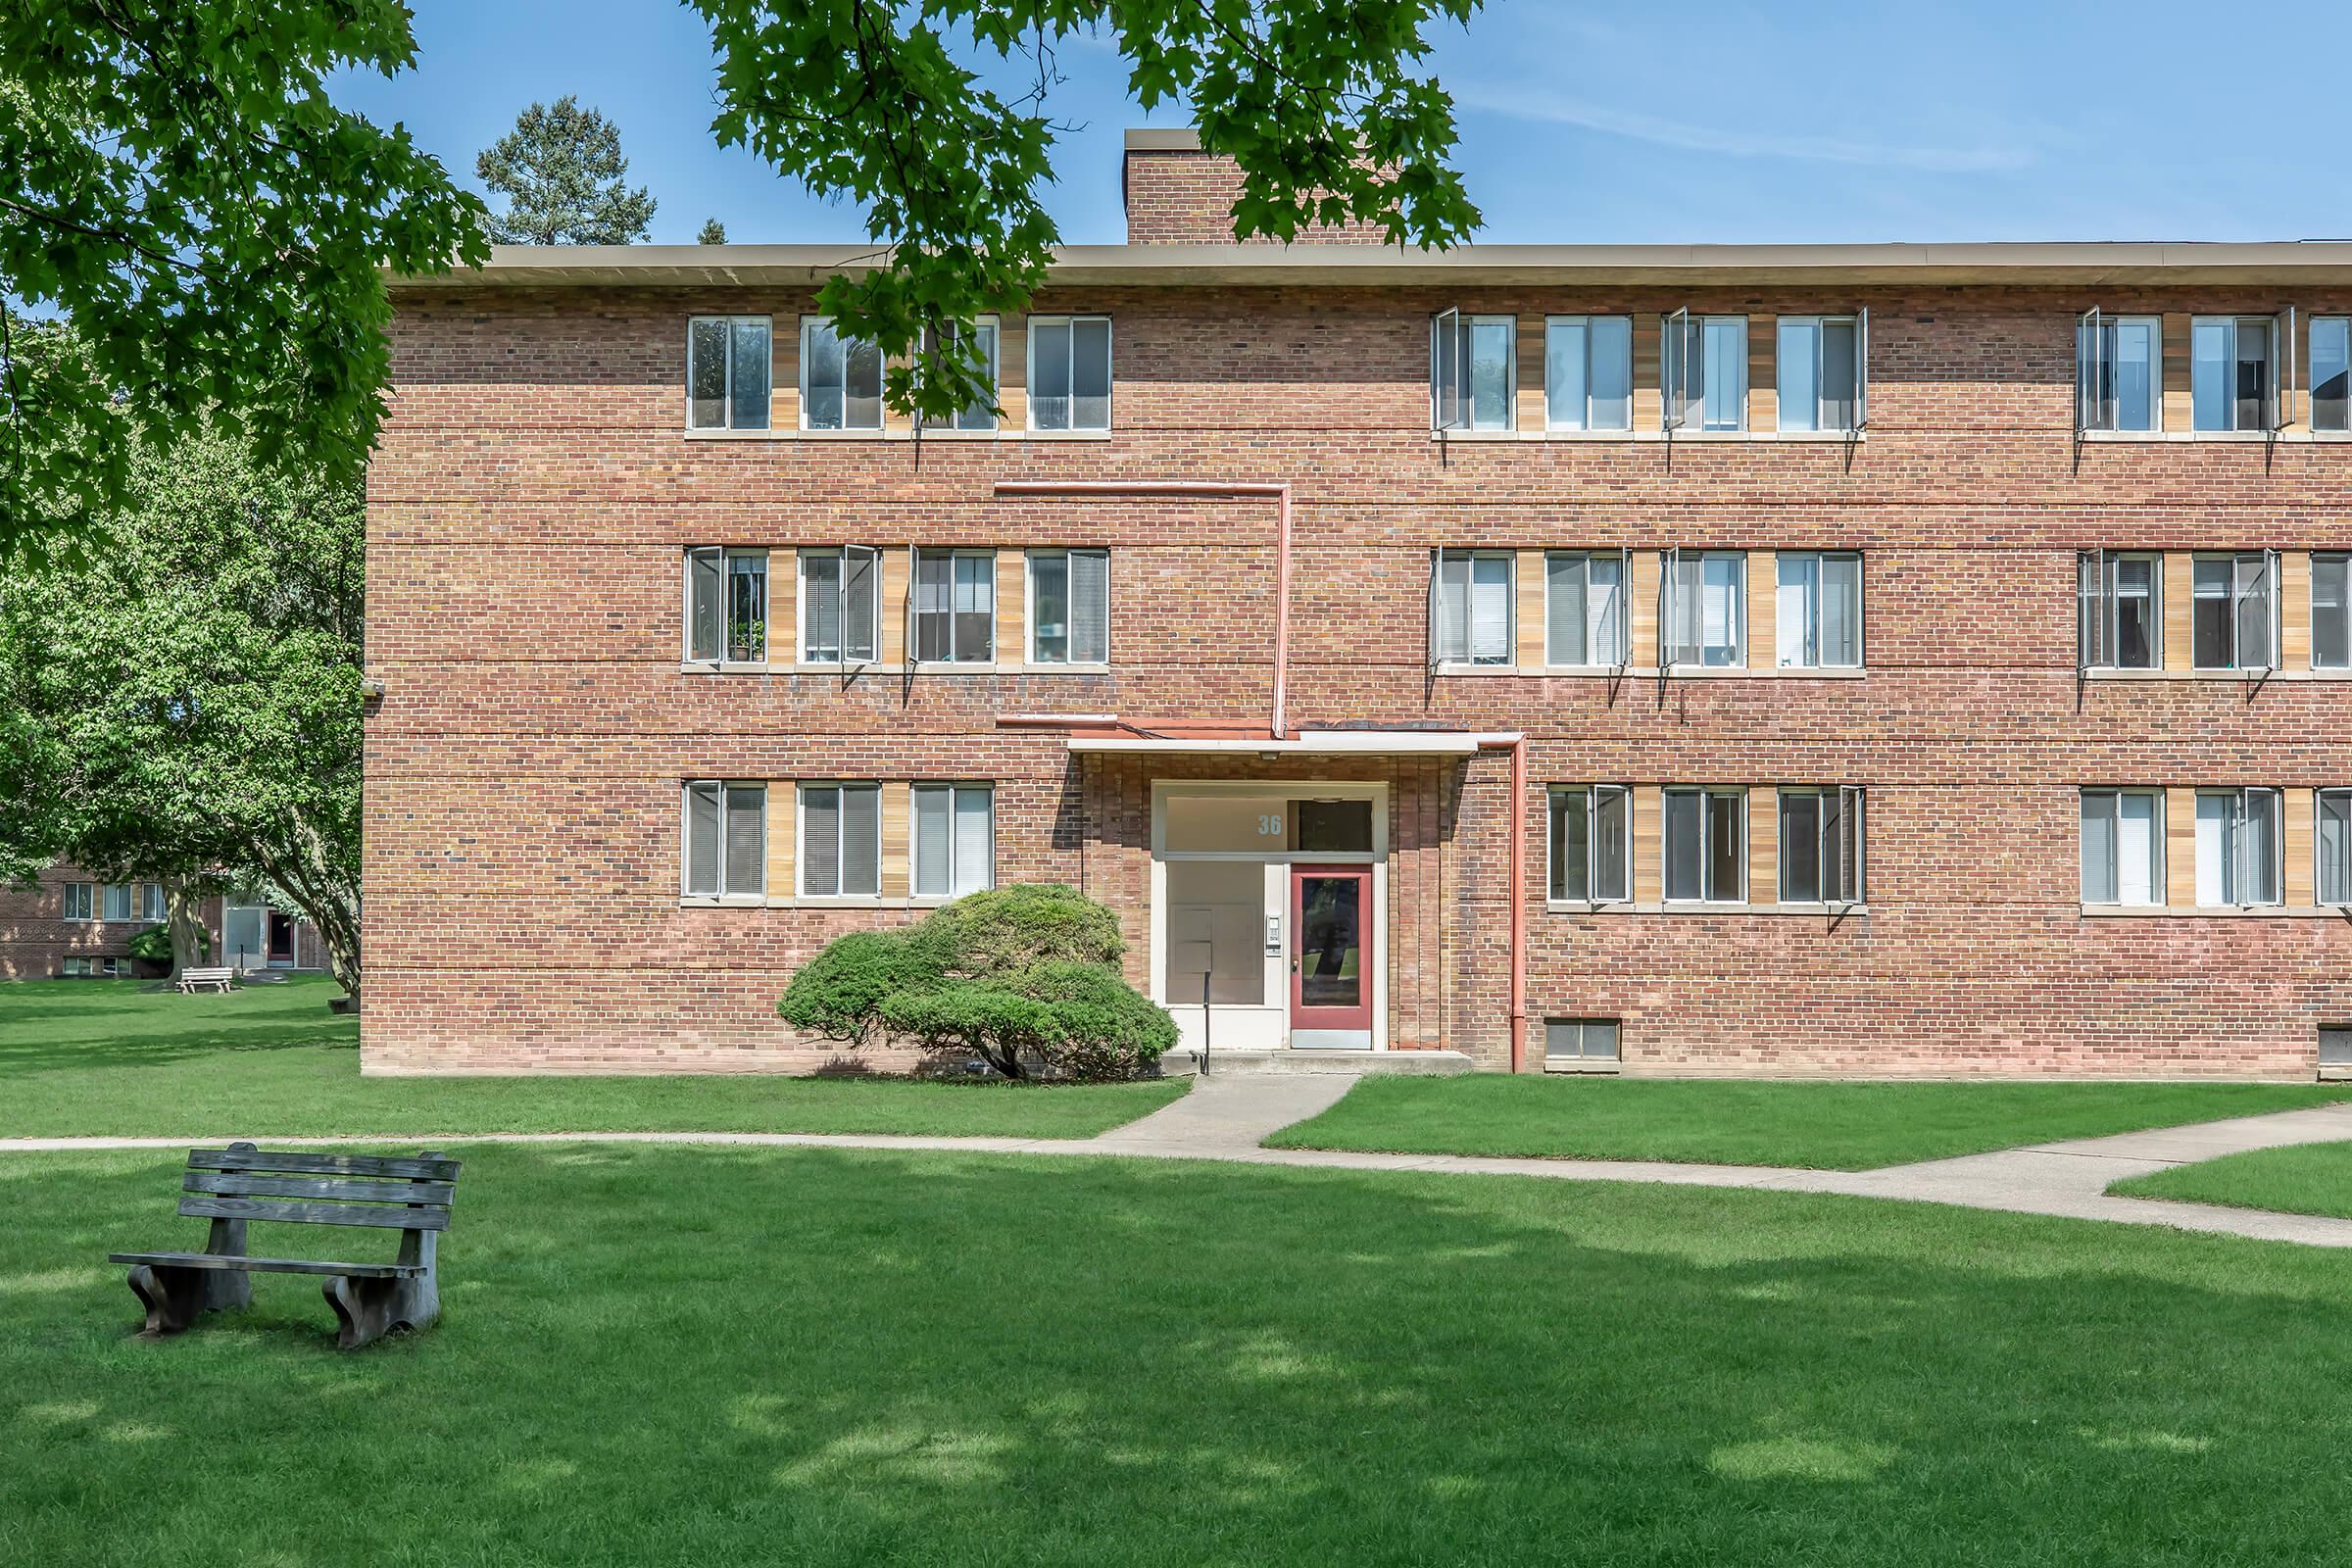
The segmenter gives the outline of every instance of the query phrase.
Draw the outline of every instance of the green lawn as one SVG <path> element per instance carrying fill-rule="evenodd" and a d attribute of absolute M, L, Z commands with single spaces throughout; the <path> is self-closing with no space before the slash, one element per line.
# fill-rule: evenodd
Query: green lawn
<path fill-rule="evenodd" d="M 1329 1110 L 1267 1141 L 1277 1147 L 1623 1160 L 1649 1160 L 1864 1169 L 2032 1144 L 2294 1108 L 2352 1097 L 2349 1085 L 1887 1083 L 1637 1080 L 1475 1074 L 1449 1078 L 1369 1077 Z"/>
<path fill-rule="evenodd" d="M 189 1563 L 997 1565 L 1795 1564 L 1888 1568 L 2189 1568 L 2341 1561 L 2352 1256 L 2320 1250 L 1852 1199 L 1383 1173 L 808 1150 L 487 1146 L 465 1150 L 440 1329 L 349 1355 L 334 1351 L 315 1281 L 260 1277 L 254 1312 L 160 1345 L 129 1339 L 137 1308 L 104 1252 L 198 1239 L 202 1223 L 172 1218 L 178 1160 L 149 1155 L 0 1155 L 0 1561 L 155 1568 Z M 389 1253 L 388 1237 L 268 1228 L 254 1237 Z"/>
<path fill-rule="evenodd" d="M 2352 1141 L 2247 1152 L 2117 1182 L 2108 1189 L 2113 1195 L 2173 1200 L 2352 1219 Z"/>
<path fill-rule="evenodd" d="M 0 1137 L 124 1135 L 207 1138 L 318 1135 L 682 1130 L 1081 1138 L 1142 1116 L 1185 1093 L 1182 1081 L 1102 1086 L 1029 1086 L 744 1075 L 362 1079 L 355 1019 L 328 1013 L 331 981 L 303 978 L 220 995 L 182 997 L 134 982 L 68 981 L 0 984 Z"/>

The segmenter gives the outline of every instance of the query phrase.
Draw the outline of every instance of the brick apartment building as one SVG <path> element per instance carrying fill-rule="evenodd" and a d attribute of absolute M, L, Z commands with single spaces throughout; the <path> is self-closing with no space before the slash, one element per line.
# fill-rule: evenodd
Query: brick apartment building
<path fill-rule="evenodd" d="M 0 980 L 126 977 L 135 973 L 128 946 L 137 933 L 166 921 L 165 889 L 155 882 L 108 882 L 67 863 L 45 868 L 31 887 L 0 883 Z M 309 921 L 273 908 L 255 896 L 201 900 L 199 916 L 211 938 L 213 960 L 253 971 L 321 969 L 327 961 L 317 931 Z"/>
<path fill-rule="evenodd" d="M 1229 241 L 1230 172 L 1177 134 L 1136 133 L 1125 160 L 1130 244 L 1066 249 L 1030 316 L 984 323 L 1003 405 L 918 434 L 879 406 L 877 363 L 810 315 L 813 287 L 851 249 L 754 246 L 499 251 L 486 272 L 396 283 L 394 416 L 370 479 L 369 673 L 384 687 L 368 731 L 366 1062 L 370 1071 L 816 1069 L 840 1048 L 792 1036 L 772 1008 L 796 965 L 840 932 L 895 922 L 992 880 L 1071 881 L 1119 909 L 1136 982 L 1223 1048 L 1457 1052 L 1494 1070 L 2308 1077 L 2351 1061 L 2352 697 L 2352 245 L 1486 246 L 1408 254 L 1347 232 L 1289 247 Z"/>

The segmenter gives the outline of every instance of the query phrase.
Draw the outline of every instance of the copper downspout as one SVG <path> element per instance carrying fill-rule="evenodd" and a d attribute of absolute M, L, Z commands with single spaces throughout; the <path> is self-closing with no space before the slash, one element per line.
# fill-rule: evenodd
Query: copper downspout
<path fill-rule="evenodd" d="M 993 488 L 997 497 L 1032 495 L 1258 497 L 1279 501 L 1278 520 L 1276 607 L 1270 734 L 1276 740 L 1287 738 L 1287 665 L 1292 536 L 1291 488 L 1290 483 L 1147 480 L 1074 481 L 1047 480 L 997 480 Z"/>
<path fill-rule="evenodd" d="M 1524 733 L 1505 741 L 1481 740 L 1481 750 L 1508 750 L 1511 756 L 1508 899 L 1509 903 L 1509 986 L 1510 1070 L 1515 1074 L 1523 1069 L 1526 1027 L 1526 912 L 1525 906 L 1527 753 Z"/>

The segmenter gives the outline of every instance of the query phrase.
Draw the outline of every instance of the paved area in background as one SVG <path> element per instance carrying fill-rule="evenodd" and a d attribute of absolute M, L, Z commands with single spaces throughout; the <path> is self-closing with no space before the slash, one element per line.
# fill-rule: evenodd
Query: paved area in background
<path fill-rule="evenodd" d="M 1554 1180 L 1635 1182 L 1819 1193 L 1941 1203 L 1955 1206 L 2167 1227 L 2333 1248 L 2352 1248 L 2352 1220 L 2105 1196 L 2104 1188 L 2115 1180 L 2253 1149 L 2352 1140 L 2352 1102 L 1854 1172 L 1740 1166 L 1264 1149 L 1262 1139 L 1336 1102 L 1354 1080 L 1329 1075 L 1240 1074 L 1200 1080 L 1189 1095 L 1143 1118 L 1089 1140 L 666 1132 L 310 1138 L 255 1138 L 281 1147 L 357 1145 L 439 1148 L 473 1143 L 636 1143 L 953 1151 L 1024 1154 L 1187 1158 L 1313 1168 L 1521 1175 Z M 172 1149 L 230 1141 L 220 1139 L 74 1138 L 0 1140 L 0 1152 Z"/>

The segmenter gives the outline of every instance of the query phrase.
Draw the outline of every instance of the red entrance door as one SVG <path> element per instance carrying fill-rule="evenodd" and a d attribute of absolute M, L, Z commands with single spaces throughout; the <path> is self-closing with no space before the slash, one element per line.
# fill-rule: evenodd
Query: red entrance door
<path fill-rule="evenodd" d="M 1371 1046 L 1370 930 L 1371 867 L 1295 864 L 1291 869 L 1291 1022 L 1293 1045 L 1367 1049 Z"/>

